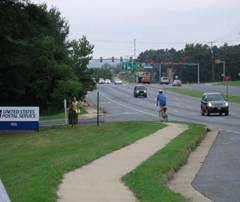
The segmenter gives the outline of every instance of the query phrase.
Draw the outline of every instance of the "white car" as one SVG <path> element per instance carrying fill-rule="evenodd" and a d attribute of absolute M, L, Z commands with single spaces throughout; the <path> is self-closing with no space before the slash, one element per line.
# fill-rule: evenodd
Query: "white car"
<path fill-rule="evenodd" d="M 98 82 L 100 84 L 104 84 L 105 82 L 106 81 L 102 78 L 100 78 Z"/>
<path fill-rule="evenodd" d="M 111 80 L 109 79 L 105 79 L 105 84 L 111 84 Z"/>
<path fill-rule="evenodd" d="M 172 84 L 172 86 L 182 86 L 182 84 L 181 80 L 174 80 Z"/>
<path fill-rule="evenodd" d="M 160 80 L 160 84 L 169 84 L 170 83 L 170 79 L 167 77 L 161 77 Z"/>
<path fill-rule="evenodd" d="M 122 80 L 121 80 L 117 78 L 118 79 L 114 79 L 114 83 L 115 85 L 120 84 L 121 85 L 122 84 Z"/>

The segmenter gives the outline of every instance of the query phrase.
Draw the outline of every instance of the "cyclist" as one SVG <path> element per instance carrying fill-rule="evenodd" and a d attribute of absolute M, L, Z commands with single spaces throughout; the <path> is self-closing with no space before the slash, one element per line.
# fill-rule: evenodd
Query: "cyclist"
<path fill-rule="evenodd" d="M 164 118 L 168 119 L 166 118 L 168 117 L 164 116 L 166 112 L 167 106 L 166 108 L 167 102 L 167 101 L 166 97 L 161 89 L 160 89 L 158 94 L 157 97 L 157 101 L 156 106 L 158 106 L 159 104 L 160 108 L 159 114 L 160 118 L 160 121 L 163 121 Z"/>

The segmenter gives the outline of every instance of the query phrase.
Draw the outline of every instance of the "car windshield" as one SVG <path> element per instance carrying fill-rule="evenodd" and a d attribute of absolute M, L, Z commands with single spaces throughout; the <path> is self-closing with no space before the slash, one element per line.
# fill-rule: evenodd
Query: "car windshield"
<path fill-rule="evenodd" d="M 224 99 L 223 95 L 219 94 L 209 94 L 208 97 L 208 101 L 224 101 Z"/>
<path fill-rule="evenodd" d="M 147 89 L 143 86 L 138 86 L 137 85 L 136 90 L 145 90 Z"/>

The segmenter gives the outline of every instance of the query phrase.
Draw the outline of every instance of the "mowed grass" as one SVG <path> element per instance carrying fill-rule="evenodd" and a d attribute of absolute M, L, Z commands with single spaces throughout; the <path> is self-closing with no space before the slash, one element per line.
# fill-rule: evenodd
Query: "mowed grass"
<path fill-rule="evenodd" d="M 201 97 L 203 93 L 204 92 L 189 89 L 175 88 L 166 88 L 167 91 L 169 91 L 177 93 L 186 95 L 196 97 L 201 98 Z"/>
<path fill-rule="evenodd" d="M 174 172 L 178 170 L 181 166 L 185 164 L 191 151 L 198 145 L 205 135 L 205 130 L 203 126 L 194 124 L 190 124 L 189 129 L 173 140 L 165 147 L 154 155 L 149 159 L 144 162 L 138 167 L 122 179 L 128 187 L 133 191 L 139 202 L 184 202 L 189 201 L 181 195 L 170 190 L 167 185 L 168 181 L 172 177 Z"/>
<path fill-rule="evenodd" d="M 200 91 L 193 90 L 189 89 L 185 89 L 173 88 L 164 88 L 168 91 L 174 92 L 177 93 L 186 95 L 195 97 L 200 98 L 201 98 L 204 92 Z M 240 96 L 229 95 L 228 98 L 230 102 L 239 103 L 240 103 Z"/>
<path fill-rule="evenodd" d="M 41 121 L 48 120 L 60 119 L 64 119 L 65 118 L 65 114 L 62 110 L 62 112 L 47 114 L 48 115 L 44 114 L 46 115 L 41 115 L 40 118 Z M 86 109 L 82 107 L 81 109 L 80 107 L 80 115 L 83 114 L 87 114 L 87 110 Z"/>
<path fill-rule="evenodd" d="M 12 201 L 21 202 L 51 202 L 56 201 L 56 194 L 59 183 L 65 173 L 80 167 L 104 155 L 134 142 L 139 139 L 144 137 L 165 126 L 157 122 L 124 122 L 120 123 L 115 123 L 103 124 L 99 127 L 90 125 L 73 128 L 62 127 L 49 129 L 44 129 L 39 132 L 31 133 L 18 133 L 0 134 L 0 177 L 4 184 L 9 194 Z"/>
<path fill-rule="evenodd" d="M 229 84 L 231 86 L 240 86 L 240 80 L 235 80 L 237 81 L 229 81 L 228 85 Z M 216 85 L 226 85 L 226 83 L 225 82 L 221 82 Z"/>

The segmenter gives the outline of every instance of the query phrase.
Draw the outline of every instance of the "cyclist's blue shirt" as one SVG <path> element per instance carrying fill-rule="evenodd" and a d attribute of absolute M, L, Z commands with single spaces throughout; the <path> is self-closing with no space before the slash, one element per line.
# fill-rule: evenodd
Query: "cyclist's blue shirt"
<path fill-rule="evenodd" d="M 157 97 L 157 104 L 159 104 L 161 106 L 165 106 L 167 104 L 166 97 L 163 93 L 159 93 Z"/>

